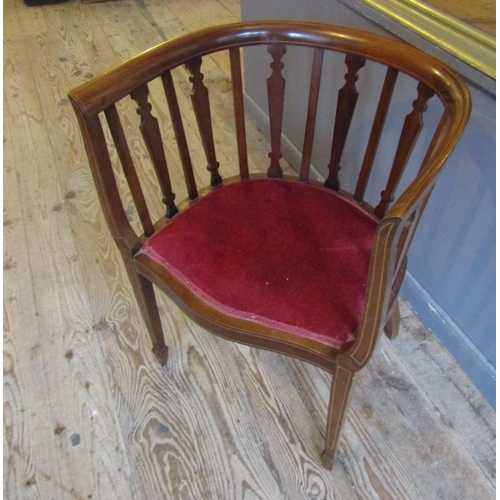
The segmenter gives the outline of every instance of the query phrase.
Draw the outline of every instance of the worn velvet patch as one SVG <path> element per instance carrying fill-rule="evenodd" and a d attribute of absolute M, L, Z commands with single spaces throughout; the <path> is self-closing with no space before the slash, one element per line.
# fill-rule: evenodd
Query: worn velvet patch
<path fill-rule="evenodd" d="M 280 180 L 260 179 L 240 182 L 218 188 L 198 201 L 145 243 L 142 251 L 167 269 L 209 304 L 230 315 L 259 323 L 302 337 L 313 339 L 338 349 L 345 343 L 353 340 L 362 314 L 370 255 L 377 221 L 353 203 L 332 192 L 301 183 Z"/>

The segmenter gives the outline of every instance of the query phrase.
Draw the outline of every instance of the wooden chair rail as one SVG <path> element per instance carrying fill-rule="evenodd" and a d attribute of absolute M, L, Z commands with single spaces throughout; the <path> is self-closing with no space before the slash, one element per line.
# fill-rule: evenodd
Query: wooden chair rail
<path fill-rule="evenodd" d="M 387 114 L 392 97 L 398 73 L 394 68 L 389 67 L 387 71 L 373 123 L 369 139 L 358 180 L 355 191 L 354 199 L 359 202 L 363 200 L 370 175 L 384 126 Z"/>
<path fill-rule="evenodd" d="M 307 116 L 302 155 L 302 159 L 300 171 L 300 180 L 304 182 L 308 182 L 312 155 L 313 145 L 317 111 L 324 54 L 324 50 L 316 48 L 314 51 L 312 66 Z"/>
<path fill-rule="evenodd" d="M 467 89 L 461 80 L 444 64 L 433 57 L 418 49 L 384 37 L 342 27 L 314 23 L 279 21 L 255 21 L 208 28 L 172 39 L 153 48 L 71 91 L 72 98 L 86 116 L 100 112 L 131 93 L 135 88 L 156 78 L 166 71 L 182 65 L 185 61 L 227 49 L 257 45 L 285 44 L 291 46 L 306 46 L 345 53 L 351 53 L 393 68 L 421 81 L 438 94 L 450 113 L 462 119 L 467 116 L 468 100 L 460 97 L 467 94 Z"/>
<path fill-rule="evenodd" d="M 168 105 L 180 156 L 189 198 L 192 202 L 198 197 L 198 193 L 197 189 L 190 155 L 187 142 L 181 115 L 172 76 L 170 71 L 167 71 L 161 75 L 162 81 Z"/>
<path fill-rule="evenodd" d="M 366 59 L 354 54 L 348 54 L 345 61 L 348 71 L 345 76 L 346 84 L 339 90 L 338 97 L 331 151 L 330 162 L 328 166 L 329 174 L 324 185 L 337 191 L 340 189 L 340 184 L 338 174 L 341 168 L 340 164 L 345 145 L 358 98 L 358 93 L 355 84 L 358 78 L 358 71 L 366 64 Z"/>
<path fill-rule="evenodd" d="M 229 49 L 234 101 L 234 110 L 236 130 L 240 175 L 242 179 L 248 178 L 249 174 L 248 163 L 248 159 L 244 112 L 243 87 L 240 53 L 239 48 L 233 48 Z"/>

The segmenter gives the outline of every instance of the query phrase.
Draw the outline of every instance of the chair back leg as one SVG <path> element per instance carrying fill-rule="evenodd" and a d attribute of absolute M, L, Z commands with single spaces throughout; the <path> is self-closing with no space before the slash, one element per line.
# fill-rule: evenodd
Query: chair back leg
<path fill-rule="evenodd" d="M 396 298 L 388 316 L 388 320 L 384 328 L 384 332 L 389 339 L 392 340 L 397 336 L 399 332 L 400 322 L 400 313 L 399 304 Z"/>
<path fill-rule="evenodd" d="M 333 374 L 327 420 L 325 448 L 321 456 L 322 465 L 329 470 L 333 468 L 334 455 L 339 436 L 343 425 L 347 409 L 349 405 L 351 391 L 355 372 L 349 370 L 337 364 Z"/>

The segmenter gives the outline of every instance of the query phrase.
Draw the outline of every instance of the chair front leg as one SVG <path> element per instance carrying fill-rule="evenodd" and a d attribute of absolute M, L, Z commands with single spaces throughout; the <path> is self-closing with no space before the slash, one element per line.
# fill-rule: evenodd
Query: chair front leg
<path fill-rule="evenodd" d="M 333 375 L 327 419 L 325 449 L 321 456 L 321 460 L 324 467 L 329 470 L 333 467 L 334 455 L 349 403 L 351 390 L 355 373 L 337 364 Z"/>
<path fill-rule="evenodd" d="M 161 322 L 153 285 L 148 279 L 139 274 L 136 270 L 133 260 L 124 256 L 124 262 L 131 285 L 153 345 L 152 351 L 159 362 L 162 366 L 166 364 L 168 357 L 168 348 L 165 343 Z"/>

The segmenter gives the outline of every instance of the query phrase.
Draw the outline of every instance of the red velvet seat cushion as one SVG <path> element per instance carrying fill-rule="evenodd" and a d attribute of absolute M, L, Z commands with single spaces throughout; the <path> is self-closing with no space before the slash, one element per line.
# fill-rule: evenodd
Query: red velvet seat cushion
<path fill-rule="evenodd" d="M 362 314 L 371 247 L 377 222 L 354 203 L 341 198 L 336 193 L 301 183 L 280 180 L 260 179 L 230 184 L 217 189 L 198 201 L 145 243 L 142 251 L 166 268 L 206 302 L 230 315 L 256 322 L 337 348 L 352 340 Z"/>

